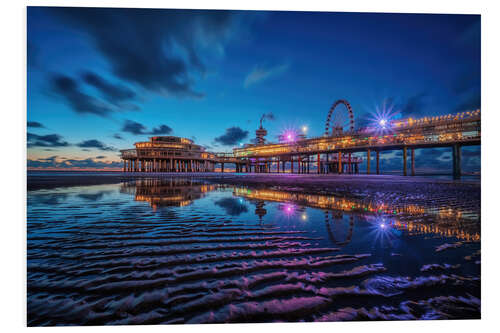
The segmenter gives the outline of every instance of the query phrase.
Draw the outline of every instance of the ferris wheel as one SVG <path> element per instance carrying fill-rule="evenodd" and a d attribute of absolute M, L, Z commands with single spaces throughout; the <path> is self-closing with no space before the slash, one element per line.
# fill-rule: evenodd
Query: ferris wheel
<path fill-rule="evenodd" d="M 345 133 L 350 133 L 354 132 L 354 117 L 353 113 L 352 108 L 347 100 L 340 99 L 336 101 L 329 110 L 325 126 L 325 136 L 340 136 Z"/>

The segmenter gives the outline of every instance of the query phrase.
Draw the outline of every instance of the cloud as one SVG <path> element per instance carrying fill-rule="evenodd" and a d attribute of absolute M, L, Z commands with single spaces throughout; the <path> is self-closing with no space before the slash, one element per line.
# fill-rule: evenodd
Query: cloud
<path fill-rule="evenodd" d="M 403 118 L 407 118 L 412 116 L 415 117 L 421 117 L 425 112 L 425 106 L 426 102 L 425 101 L 427 94 L 423 92 L 410 97 L 405 103 L 400 106 L 400 113 Z"/>
<path fill-rule="evenodd" d="M 247 137 L 249 132 L 245 131 L 238 127 L 233 127 L 226 129 L 226 133 L 214 139 L 215 142 L 220 143 L 227 146 L 236 144 Z"/>
<path fill-rule="evenodd" d="M 113 74 L 122 79 L 159 94 L 180 97 L 202 97 L 203 94 L 194 90 L 193 75 L 202 75 L 207 71 L 201 55 L 205 57 L 212 53 L 219 54 L 223 53 L 224 45 L 231 37 L 236 20 L 239 16 L 236 12 L 222 11 L 179 10 L 157 9 L 95 8 L 60 8 L 49 8 L 49 11 L 63 19 L 65 23 L 82 30 L 90 37 L 96 47 L 110 64 Z"/>
<path fill-rule="evenodd" d="M 122 129 L 123 132 L 126 132 L 131 133 L 135 135 L 138 135 L 145 134 L 146 128 L 145 126 L 137 122 L 136 122 L 129 120 L 125 120 L 125 123 Z"/>
<path fill-rule="evenodd" d="M 158 127 L 153 128 L 151 132 L 148 134 L 156 135 L 160 135 L 169 134 L 173 131 L 172 130 L 169 126 L 165 125 L 161 125 Z"/>
<path fill-rule="evenodd" d="M 56 134 L 44 135 L 42 136 L 27 132 L 27 147 L 62 147 L 69 146 L 69 143 L 65 141 L 62 141 L 62 136 Z"/>
<path fill-rule="evenodd" d="M 53 76 L 51 79 L 51 90 L 58 96 L 64 99 L 75 112 L 80 113 L 89 113 L 101 116 L 106 116 L 114 110 L 107 104 L 81 91 L 76 81 L 67 76 L 58 74 Z"/>
<path fill-rule="evenodd" d="M 289 64 L 284 64 L 273 67 L 267 68 L 261 66 L 255 66 L 251 72 L 247 75 L 244 81 L 244 87 L 247 88 L 253 85 L 264 81 L 270 78 L 278 76 L 286 72 L 289 68 Z"/>
<path fill-rule="evenodd" d="M 124 138 L 119 134 L 117 133 L 113 135 L 113 138 L 120 140 L 124 140 Z"/>
<path fill-rule="evenodd" d="M 239 200 L 234 198 L 224 198 L 217 201 L 215 201 L 215 205 L 222 207 L 225 211 L 227 215 L 236 216 L 248 211 L 248 209 L 246 205 L 239 202 Z"/>
<path fill-rule="evenodd" d="M 125 86 L 118 84 L 113 84 L 109 82 L 102 77 L 95 73 L 89 71 L 82 73 L 82 78 L 84 82 L 96 88 L 107 101 L 114 104 L 123 109 L 127 109 L 136 111 L 141 109 L 137 105 L 129 103 L 124 103 L 125 101 L 132 100 L 136 99 L 136 93 L 132 90 Z"/>
<path fill-rule="evenodd" d="M 102 159 L 106 158 L 106 156 L 100 155 L 98 156 L 96 156 L 95 159 Z"/>
<path fill-rule="evenodd" d="M 116 151 L 117 149 L 113 147 L 107 146 L 103 143 L 100 141 L 93 139 L 89 140 L 86 140 L 75 145 L 82 148 L 96 148 L 100 150 L 107 151 Z"/>
<path fill-rule="evenodd" d="M 272 112 L 268 112 L 270 113 L 263 114 L 261 118 L 262 120 L 266 119 L 272 121 L 276 119 L 274 114 Z"/>
<path fill-rule="evenodd" d="M 27 127 L 30 128 L 44 128 L 44 125 L 38 122 L 32 121 L 28 121 L 27 123 Z"/>
<path fill-rule="evenodd" d="M 161 125 L 158 127 L 153 128 L 151 131 L 147 131 L 147 129 L 143 124 L 133 121 L 129 120 L 125 120 L 124 126 L 123 126 L 122 130 L 123 132 L 127 132 L 136 135 L 164 135 L 169 134 L 173 131 L 172 130 L 169 126 L 165 125 Z"/>
<path fill-rule="evenodd" d="M 120 162 L 96 161 L 91 158 L 83 159 L 68 159 L 63 157 L 59 157 L 55 156 L 54 158 L 40 159 L 27 159 L 27 168 L 48 169 L 75 169 L 73 168 L 82 169 L 121 169 L 124 165 Z"/>

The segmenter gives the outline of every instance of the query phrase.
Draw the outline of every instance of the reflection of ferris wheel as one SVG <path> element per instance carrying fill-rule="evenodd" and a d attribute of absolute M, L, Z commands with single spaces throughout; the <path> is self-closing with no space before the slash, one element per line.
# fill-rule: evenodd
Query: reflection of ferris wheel
<path fill-rule="evenodd" d="M 339 136 L 346 132 L 354 132 L 354 117 L 353 113 L 352 108 L 347 100 L 337 100 L 332 106 L 329 110 L 325 126 L 325 136 Z M 340 104 L 344 104 L 341 107 Z M 331 133 L 329 132 L 331 127 Z"/>
<path fill-rule="evenodd" d="M 346 234 L 344 229 L 345 236 L 341 237 L 338 237 L 343 233 L 339 230 L 339 226 L 341 228 L 345 225 L 341 222 L 343 222 L 343 213 L 332 212 L 330 220 L 329 211 L 325 211 L 325 222 L 328 234 L 331 241 L 336 245 L 341 247 L 347 245 L 351 241 L 353 233 L 354 221 L 354 216 L 352 215 L 349 216 L 349 226 Z"/>

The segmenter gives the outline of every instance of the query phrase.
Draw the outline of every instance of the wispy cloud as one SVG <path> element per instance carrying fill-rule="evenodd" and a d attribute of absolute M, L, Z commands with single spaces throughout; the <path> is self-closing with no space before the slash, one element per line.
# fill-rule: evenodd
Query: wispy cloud
<path fill-rule="evenodd" d="M 39 122 L 33 121 L 28 121 L 27 123 L 27 127 L 30 128 L 44 128 L 45 126 Z"/>
<path fill-rule="evenodd" d="M 154 135 L 166 135 L 170 134 L 174 130 L 168 126 L 163 124 L 159 126 L 154 128 L 150 131 L 147 130 L 146 126 L 140 123 L 133 121 L 129 120 L 125 120 L 124 126 L 123 126 L 122 130 L 123 132 L 127 132 L 136 135 L 143 135 L 147 134 Z"/>
<path fill-rule="evenodd" d="M 228 146 L 237 144 L 239 142 L 244 139 L 248 136 L 249 132 L 244 130 L 239 127 L 233 126 L 235 127 L 228 128 L 224 134 L 220 136 L 215 138 L 214 141 L 217 143 Z"/>
<path fill-rule="evenodd" d="M 94 139 L 90 139 L 92 140 L 86 140 L 80 143 L 76 144 L 78 147 L 85 148 L 94 148 L 105 151 L 116 151 L 117 149 L 113 147 L 108 146 L 102 142 L 98 140 Z"/>
<path fill-rule="evenodd" d="M 194 90 L 196 75 L 206 73 L 207 54 L 214 52 L 215 47 L 221 51 L 229 40 L 235 27 L 239 21 L 237 13 L 228 11 L 164 10 L 113 8 L 60 8 L 50 8 L 51 13 L 55 14 L 67 24 L 87 34 L 94 42 L 96 47 L 109 63 L 113 74 L 121 79 L 150 91 L 169 96 L 201 98 L 204 94 Z"/>
<path fill-rule="evenodd" d="M 280 65 L 272 67 L 266 67 L 257 65 L 253 69 L 246 77 L 244 81 L 244 87 L 247 88 L 253 85 L 264 81 L 270 78 L 279 76 L 286 72 L 290 67 L 289 63 L 285 63 Z"/>
<path fill-rule="evenodd" d="M 43 135 L 43 136 L 27 132 L 27 148 L 36 147 L 62 147 L 69 146 L 69 143 L 63 140 L 62 136 L 55 134 Z"/>

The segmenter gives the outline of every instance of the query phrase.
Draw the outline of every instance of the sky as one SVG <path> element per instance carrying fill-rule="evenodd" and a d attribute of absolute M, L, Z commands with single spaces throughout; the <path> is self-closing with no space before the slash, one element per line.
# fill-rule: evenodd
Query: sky
<path fill-rule="evenodd" d="M 322 136 L 329 107 L 338 99 L 347 99 L 353 108 L 356 128 L 366 125 L 377 109 L 390 108 L 393 118 L 448 114 L 480 108 L 480 15 L 455 15 L 258 11 L 229 11 L 97 8 L 27 7 L 27 115 L 28 169 L 121 169 L 119 149 L 133 148 L 134 142 L 147 141 L 151 135 L 171 135 L 190 138 L 210 151 L 227 152 L 243 143 L 251 143 L 263 115 L 268 141 L 277 141 L 277 136 L 285 130 L 307 126 L 309 136 Z M 416 151 L 417 169 L 451 169 L 451 148 Z M 480 168 L 480 148 L 464 148 L 463 169 L 477 172 Z M 382 169 L 401 169 L 401 152 L 383 153 Z"/>

